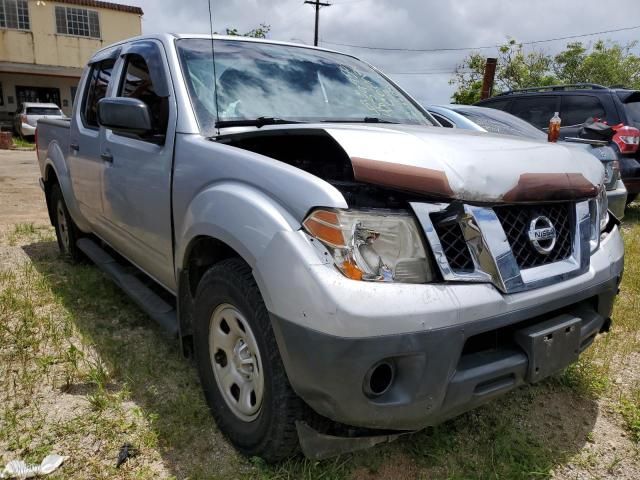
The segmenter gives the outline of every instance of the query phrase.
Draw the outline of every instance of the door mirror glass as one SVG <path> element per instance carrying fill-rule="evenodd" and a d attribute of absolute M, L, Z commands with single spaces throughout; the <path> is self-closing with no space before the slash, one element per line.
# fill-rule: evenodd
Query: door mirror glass
<path fill-rule="evenodd" d="M 102 98 L 98 103 L 98 118 L 100 125 L 113 130 L 119 133 L 139 135 L 146 135 L 152 128 L 151 119 L 148 106 L 143 101 L 134 98 L 114 97 Z"/>

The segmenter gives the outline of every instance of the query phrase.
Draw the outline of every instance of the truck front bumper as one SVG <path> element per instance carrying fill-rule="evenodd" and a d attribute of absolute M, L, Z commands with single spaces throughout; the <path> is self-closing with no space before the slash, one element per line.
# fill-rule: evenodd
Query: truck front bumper
<path fill-rule="evenodd" d="M 348 425 L 377 429 L 414 430 L 438 423 L 475 407 L 526 382 L 536 381 L 568 365 L 593 341 L 598 332 L 607 328 L 623 270 L 623 244 L 618 229 L 614 227 L 591 257 L 589 270 L 582 275 L 544 287 L 508 295 L 501 293 L 491 285 L 452 283 L 426 285 L 374 284 L 346 279 L 326 262 L 318 262 L 318 256 L 308 239 L 300 232 L 284 234 L 270 245 L 269 254 L 260 260 L 254 271 L 267 305 L 287 374 L 296 393 L 317 412 L 326 417 Z M 372 391 L 372 377 L 380 364 L 392 370 L 392 379 L 381 394 Z M 306 267 L 293 267 L 292 255 L 308 261 Z M 281 281 L 267 281 L 262 272 L 274 274 Z"/>

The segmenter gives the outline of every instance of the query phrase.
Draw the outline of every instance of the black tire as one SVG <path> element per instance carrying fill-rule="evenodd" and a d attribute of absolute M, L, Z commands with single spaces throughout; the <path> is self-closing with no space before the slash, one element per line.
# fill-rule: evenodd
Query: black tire
<path fill-rule="evenodd" d="M 65 202 L 59 184 L 54 184 L 51 190 L 51 202 L 52 216 L 59 248 L 62 255 L 68 258 L 75 263 L 79 262 L 83 260 L 83 255 L 76 245 L 79 235 L 79 230 L 70 215 Z"/>
<path fill-rule="evenodd" d="M 628 194 L 627 197 L 626 202 L 626 206 L 627 206 L 636 200 L 638 194 Z"/>
<path fill-rule="evenodd" d="M 203 277 L 198 287 L 195 299 L 194 332 L 195 356 L 205 397 L 219 428 L 242 453 L 249 456 L 258 456 L 269 462 L 276 462 L 296 454 L 299 448 L 295 421 L 303 418 L 304 404 L 291 388 L 278 349 L 267 310 L 249 267 L 243 260 L 235 258 L 222 261 L 209 269 Z M 216 380 L 210 348 L 209 335 L 215 312 L 223 305 L 231 305 L 240 313 L 255 338 L 261 360 L 264 386 L 260 409 L 253 420 L 244 420 L 234 413 L 227 403 Z"/>

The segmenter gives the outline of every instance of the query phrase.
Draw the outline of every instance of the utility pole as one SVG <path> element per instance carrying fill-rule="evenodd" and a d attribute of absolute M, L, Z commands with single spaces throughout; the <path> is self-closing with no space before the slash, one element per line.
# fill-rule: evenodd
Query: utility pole
<path fill-rule="evenodd" d="M 310 4 L 315 6 L 315 29 L 314 42 L 314 46 L 318 46 L 319 21 L 319 12 L 321 6 L 330 6 L 330 3 L 324 3 L 319 0 L 305 0 L 304 4 Z"/>
<path fill-rule="evenodd" d="M 483 81 L 481 93 L 481 99 L 486 99 L 490 97 L 493 89 L 494 82 L 497 63 L 497 58 L 487 58 L 485 66 Z"/>

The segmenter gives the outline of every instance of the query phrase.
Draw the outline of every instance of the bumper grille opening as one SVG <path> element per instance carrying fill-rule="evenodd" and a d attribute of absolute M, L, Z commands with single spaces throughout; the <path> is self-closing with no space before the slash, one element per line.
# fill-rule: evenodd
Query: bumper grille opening
<path fill-rule="evenodd" d="M 572 254 L 574 215 L 573 203 L 559 203 L 557 204 L 535 205 L 515 205 L 494 207 L 494 211 L 501 223 L 519 267 L 525 269 L 550 264 L 567 258 Z M 555 229 L 556 233 L 556 243 L 552 251 L 547 254 L 540 253 L 533 246 L 528 237 L 531 221 L 540 216 L 548 217 Z"/>
<path fill-rule="evenodd" d="M 452 270 L 463 272 L 470 272 L 474 271 L 474 264 L 468 247 L 464 239 L 462 230 L 460 226 L 456 221 L 438 222 L 438 218 L 433 218 L 435 230 L 439 238 L 448 262 Z"/>
<path fill-rule="evenodd" d="M 598 297 L 592 297 L 587 300 L 558 309 L 552 311 L 536 317 L 513 324 L 507 326 L 477 334 L 468 338 L 465 343 L 462 351 L 461 356 L 482 352 L 489 352 L 501 350 L 507 348 L 518 348 L 513 336 L 516 331 L 526 327 L 540 323 L 550 318 L 573 311 L 581 306 L 593 310 L 597 311 L 597 305 Z"/>

